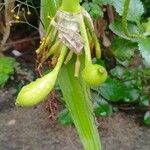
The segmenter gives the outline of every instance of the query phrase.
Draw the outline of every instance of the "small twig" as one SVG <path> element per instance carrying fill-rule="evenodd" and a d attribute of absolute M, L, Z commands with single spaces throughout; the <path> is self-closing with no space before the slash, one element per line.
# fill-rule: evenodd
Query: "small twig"
<path fill-rule="evenodd" d="M 112 23 L 114 20 L 115 19 L 113 7 L 111 5 L 107 5 L 107 10 L 109 21 L 109 23 Z"/>
<path fill-rule="evenodd" d="M 35 37 L 31 38 L 25 38 L 20 40 L 9 42 L 10 43 L 5 43 L 6 46 L 14 45 L 15 44 L 19 44 L 25 42 L 32 41 L 33 40 L 37 40 L 41 38 L 39 37 Z"/>
<path fill-rule="evenodd" d="M 121 106 L 117 106 L 118 109 L 123 110 L 135 110 L 137 108 L 134 106 L 130 107 L 132 106 L 125 107 Z"/>
<path fill-rule="evenodd" d="M 39 29 L 28 22 L 22 21 L 17 21 L 13 20 L 8 23 L 13 24 L 21 23 L 26 24 L 30 26 L 38 31 L 39 31 Z"/>
<path fill-rule="evenodd" d="M 33 6 L 28 4 L 28 3 L 23 2 L 19 0 L 15 0 L 22 4 L 32 8 L 34 9 L 35 8 L 40 8 L 40 6 L 38 7 Z"/>
<path fill-rule="evenodd" d="M 49 113 L 48 119 L 49 118 L 52 120 L 56 120 L 57 119 L 57 115 L 58 111 L 57 113 L 58 107 L 58 105 L 57 96 L 55 92 L 55 91 L 52 92 L 51 93 L 48 97 L 48 99 L 46 103 L 45 102 L 46 106 L 45 105 L 46 109 Z"/>

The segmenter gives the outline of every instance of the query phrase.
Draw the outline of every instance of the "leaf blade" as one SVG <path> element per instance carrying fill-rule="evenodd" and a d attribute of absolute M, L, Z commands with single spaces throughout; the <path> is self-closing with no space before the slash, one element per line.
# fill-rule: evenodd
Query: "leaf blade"
<path fill-rule="evenodd" d="M 146 39 L 141 39 L 139 40 L 139 44 L 138 44 L 140 52 L 142 56 L 145 60 L 148 65 L 150 65 L 150 38 L 144 38 Z"/>
<path fill-rule="evenodd" d="M 66 65 L 61 69 L 60 75 L 58 78 L 58 82 L 63 93 L 64 98 L 68 109 L 70 113 L 74 123 L 77 129 L 78 133 L 83 145 L 86 150 L 100 150 L 101 148 L 101 144 L 100 144 L 98 132 L 96 128 L 95 119 L 94 114 L 92 109 L 92 105 L 88 95 L 87 88 L 84 82 L 83 82 L 80 77 L 79 79 L 74 77 L 74 63 L 72 62 L 76 61 L 74 59 Z"/>
<path fill-rule="evenodd" d="M 129 9 L 128 13 L 127 18 L 129 21 L 139 22 L 141 17 L 144 12 L 144 8 L 142 2 L 139 0 L 131 0 L 129 5 Z M 117 0 L 112 0 L 112 4 L 115 8 L 117 12 L 118 12 L 120 16 L 122 16 L 124 7 L 125 0 L 119 0 L 115 1 Z"/>

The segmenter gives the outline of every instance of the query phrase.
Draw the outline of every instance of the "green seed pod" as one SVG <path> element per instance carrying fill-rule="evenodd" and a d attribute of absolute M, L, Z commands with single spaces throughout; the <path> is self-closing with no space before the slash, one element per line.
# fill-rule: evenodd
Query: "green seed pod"
<path fill-rule="evenodd" d="M 18 106 L 28 107 L 36 105 L 43 101 L 49 93 L 50 93 L 54 86 L 60 69 L 64 60 L 65 56 L 67 52 L 67 50 L 66 46 L 63 45 L 61 49 L 61 51 L 60 55 L 58 59 L 58 61 L 55 67 L 51 72 L 44 76 L 40 78 L 39 78 L 35 81 L 34 81 L 27 85 L 22 88 L 17 97 L 16 104 Z"/>
<path fill-rule="evenodd" d="M 106 80 L 108 75 L 106 69 L 104 67 L 97 64 L 91 64 L 87 65 L 83 70 L 82 73 L 82 77 L 88 85 L 93 86 L 97 86 L 101 84 Z"/>
<path fill-rule="evenodd" d="M 43 101 L 46 97 L 51 91 L 53 88 L 54 87 L 57 76 L 57 72 L 55 70 L 42 77 L 37 79 L 38 80 L 34 81 L 27 85 L 22 88 L 17 97 L 16 104 L 17 106 L 28 107 L 36 105 Z"/>
<path fill-rule="evenodd" d="M 101 49 L 100 44 L 94 32 L 94 37 L 92 38 L 94 38 L 95 52 L 96 58 L 99 59 L 101 58 Z"/>

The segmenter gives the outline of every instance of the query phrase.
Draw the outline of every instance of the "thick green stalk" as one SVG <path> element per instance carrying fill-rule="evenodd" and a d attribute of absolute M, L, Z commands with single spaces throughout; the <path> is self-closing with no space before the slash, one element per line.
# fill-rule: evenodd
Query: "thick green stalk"
<path fill-rule="evenodd" d="M 85 25 L 83 16 L 82 15 L 79 19 L 80 27 L 80 29 L 82 37 L 84 44 L 85 58 L 85 65 L 87 65 L 87 66 L 91 64 L 92 64 L 91 54 L 90 49 L 88 38 L 88 37 Z"/>
<path fill-rule="evenodd" d="M 80 12 L 81 7 L 80 6 L 80 2 L 79 4 L 80 0 L 62 0 L 62 2 L 61 9 L 67 12 L 74 13 Z"/>
<path fill-rule="evenodd" d="M 63 64 L 67 51 L 68 48 L 64 45 L 62 45 L 62 46 L 59 58 L 58 59 L 57 63 L 54 69 L 54 70 L 59 71 L 61 67 Z"/>
<path fill-rule="evenodd" d="M 81 76 L 80 76 L 77 78 L 74 77 L 74 66 L 75 58 L 74 58 L 66 65 L 61 69 L 60 74 L 59 72 L 58 82 L 63 93 L 63 94 L 67 107 L 68 108 L 72 118 L 77 130 L 81 141 L 83 145 L 85 150 L 101 150 L 101 146 L 99 138 L 99 136 L 95 122 L 95 117 L 93 113 L 93 109 L 90 98 L 89 97 L 89 89 L 85 83 L 81 78 Z M 81 56 L 81 63 L 82 69 L 84 63 L 83 56 Z"/>

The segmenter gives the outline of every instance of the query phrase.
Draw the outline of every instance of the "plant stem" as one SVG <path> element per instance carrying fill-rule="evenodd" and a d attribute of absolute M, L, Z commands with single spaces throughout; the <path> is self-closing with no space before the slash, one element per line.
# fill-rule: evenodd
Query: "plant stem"
<path fill-rule="evenodd" d="M 74 57 L 66 64 L 68 65 L 64 65 L 62 69 L 60 71 L 58 79 L 58 82 L 62 91 L 65 101 L 65 102 L 70 113 L 77 130 L 81 141 L 85 150 L 101 150 L 101 146 L 98 131 L 96 126 L 94 114 L 92 108 L 92 104 L 89 95 L 89 90 L 90 90 L 82 79 L 80 73 L 79 76 L 80 77 L 76 78 L 74 76 L 74 67 L 75 57 Z M 81 71 L 84 67 L 84 55 L 80 57 L 81 67 Z"/>
<path fill-rule="evenodd" d="M 61 49 L 61 52 L 56 65 L 54 69 L 55 70 L 59 71 L 62 65 L 66 55 L 67 51 L 67 48 L 64 44 Z"/>
<path fill-rule="evenodd" d="M 82 37 L 84 44 L 85 58 L 85 65 L 92 64 L 91 55 L 90 48 L 89 44 L 88 37 L 85 25 L 83 16 L 82 15 L 79 19 L 80 27 L 80 29 Z"/>
<path fill-rule="evenodd" d="M 61 9 L 67 12 L 71 13 L 75 13 L 80 12 L 81 9 L 80 4 L 80 0 L 62 0 L 62 2 Z"/>

